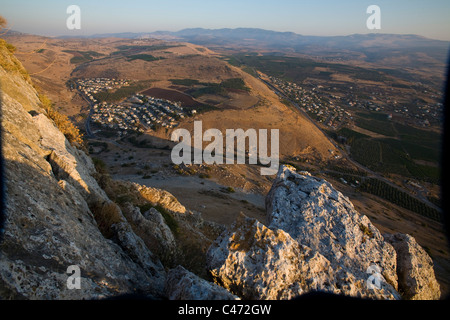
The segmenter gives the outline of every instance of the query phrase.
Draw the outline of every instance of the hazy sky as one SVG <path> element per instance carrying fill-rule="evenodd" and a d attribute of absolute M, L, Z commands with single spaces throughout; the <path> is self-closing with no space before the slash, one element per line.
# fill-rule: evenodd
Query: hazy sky
<path fill-rule="evenodd" d="M 366 12 L 367 6 L 375 4 L 381 8 L 381 30 L 375 30 L 381 33 L 416 34 L 436 39 L 450 40 L 450 0 L 374 0 L 370 1 L 360 0 L 269 0 L 131 0 L 93 1 L 77 0 L 63 1 L 9 0 L 0 0 L 0 14 L 7 18 L 11 29 L 29 33 L 45 35 L 89 35 L 99 33 L 132 32 L 150 32 L 159 30 L 176 31 L 186 28 L 198 27 L 215 29 L 220 28 L 252 27 L 280 31 L 290 31 L 305 35 L 343 35 L 374 32 L 366 28 L 366 21 L 369 16 Z M 67 7 L 74 4 L 81 8 L 81 30 L 68 30 L 65 22 L 69 16 L 66 12 Z"/>

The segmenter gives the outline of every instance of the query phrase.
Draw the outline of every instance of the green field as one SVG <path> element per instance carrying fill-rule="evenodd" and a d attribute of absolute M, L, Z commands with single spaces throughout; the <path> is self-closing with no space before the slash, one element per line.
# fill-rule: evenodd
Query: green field
<path fill-rule="evenodd" d="M 170 80 L 174 85 L 189 86 L 199 85 L 200 84 L 199 80 L 191 79 L 170 79 Z"/>
<path fill-rule="evenodd" d="M 356 119 L 356 125 L 361 128 L 383 135 L 387 136 L 392 137 L 396 135 L 396 131 L 392 123 L 386 120 L 382 121 L 383 120 L 367 119 L 361 117 Z"/>
<path fill-rule="evenodd" d="M 439 183 L 440 177 L 440 169 L 438 165 L 440 161 L 440 136 L 432 132 L 409 127 L 395 123 L 391 125 L 396 128 L 397 136 L 392 138 L 379 139 L 375 139 L 347 128 L 340 129 L 336 134 L 330 136 L 338 141 L 337 136 L 346 138 L 346 142 L 351 148 L 350 154 L 353 159 L 372 170 L 383 173 L 392 173 L 414 178 L 434 183 Z M 415 160 L 425 160 L 433 163 L 436 165 L 427 165 L 417 164 Z"/>
<path fill-rule="evenodd" d="M 91 61 L 95 58 L 97 58 L 103 56 L 103 54 L 93 51 L 87 51 L 67 50 L 63 50 L 63 52 L 69 53 L 73 55 L 73 57 L 69 61 L 73 64 L 79 64 Z"/>
<path fill-rule="evenodd" d="M 147 81 L 143 80 L 144 81 L 138 81 L 128 86 L 120 88 L 114 91 L 109 91 L 99 92 L 93 95 L 95 99 L 101 102 L 106 102 L 111 103 L 120 101 L 143 90 L 147 88 L 151 85 L 151 81 Z"/>
<path fill-rule="evenodd" d="M 323 80 L 331 80 L 332 74 L 345 74 L 350 76 L 356 80 L 384 81 L 389 80 L 389 76 L 381 71 L 374 70 L 334 63 L 317 62 L 311 59 L 266 55 L 262 56 L 247 54 L 236 54 L 225 58 L 232 65 L 240 67 L 255 68 L 266 74 L 281 78 L 288 81 L 300 83 L 307 78 L 313 78 Z M 316 68 L 325 68 L 329 71 L 317 71 Z"/>
<path fill-rule="evenodd" d="M 440 213 L 435 209 L 428 206 L 424 203 L 406 193 L 380 180 L 373 178 L 364 179 L 364 180 L 359 189 L 364 192 L 370 193 L 380 197 L 402 207 L 437 221 L 442 221 L 442 217 Z"/>
<path fill-rule="evenodd" d="M 172 84 L 177 85 L 181 85 L 191 87 L 185 92 L 195 98 L 198 98 L 202 96 L 207 94 L 227 96 L 229 90 L 236 90 L 249 91 L 249 87 L 246 87 L 245 82 L 240 78 L 233 78 L 224 80 L 220 83 L 213 83 L 199 82 L 198 80 L 190 79 L 171 79 Z"/>
<path fill-rule="evenodd" d="M 144 46 L 128 45 L 123 45 L 116 47 L 116 48 L 123 52 L 129 51 L 127 52 L 134 51 L 151 51 L 164 50 L 177 47 L 181 47 L 184 45 L 148 45 Z"/>
<path fill-rule="evenodd" d="M 147 61 L 148 62 L 161 60 L 166 58 L 160 57 L 155 57 L 151 55 L 147 54 L 137 54 L 133 55 L 127 56 L 127 59 L 128 61 L 139 60 Z"/>

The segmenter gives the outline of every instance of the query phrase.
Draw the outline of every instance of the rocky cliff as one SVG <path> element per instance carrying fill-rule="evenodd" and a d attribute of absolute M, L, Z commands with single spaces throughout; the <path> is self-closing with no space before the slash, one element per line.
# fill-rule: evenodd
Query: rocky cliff
<path fill-rule="evenodd" d="M 5 299 L 93 299 L 135 293 L 153 298 L 186 299 L 289 299 L 315 290 L 366 298 L 385 299 L 438 299 L 440 294 L 431 259 L 413 238 L 407 235 L 382 235 L 368 218 L 358 213 L 349 200 L 325 181 L 283 166 L 280 170 L 266 199 L 267 219 L 265 223 L 242 216 L 230 229 L 203 220 L 200 215 L 187 209 L 168 192 L 123 181 L 109 181 L 98 173 L 90 157 L 70 143 L 42 108 L 39 97 L 25 74 L 7 66 L 20 66 L 19 62 L 2 47 L 0 74 L 1 83 L 2 150 L 5 178 L 5 224 L 0 245 L 0 298 Z M 74 288 L 72 265 L 80 270 L 80 289 Z"/>
<path fill-rule="evenodd" d="M 65 137 L 39 106 L 39 99 L 33 87 L 18 74 L 0 67 L 2 83 L 1 97 L 2 127 L 2 153 L 4 165 L 6 198 L 5 209 L 5 228 L 0 246 L 0 294 L 1 298 L 50 299 L 75 299 L 100 297 L 133 292 L 142 292 L 152 296 L 162 295 L 166 274 L 163 266 L 146 247 L 142 240 L 134 234 L 119 210 L 99 186 L 93 176 L 95 169 L 91 159 L 82 151 L 72 146 Z M 115 241 L 105 238 L 101 232 L 93 208 L 100 207 L 119 216 L 115 231 Z M 81 290 L 71 289 L 66 285 L 70 274 L 66 272 L 70 265 L 77 265 L 81 271 Z M 15 96 L 12 92 L 18 92 L 20 99 Z"/>

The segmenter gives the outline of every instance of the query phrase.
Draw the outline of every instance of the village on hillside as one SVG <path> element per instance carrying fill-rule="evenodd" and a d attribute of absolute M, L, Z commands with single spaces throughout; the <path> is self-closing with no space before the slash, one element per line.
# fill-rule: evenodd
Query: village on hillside
<path fill-rule="evenodd" d="M 196 110 L 185 111 L 179 102 L 174 102 L 141 94 L 134 94 L 117 103 L 110 103 L 96 99 L 96 93 L 119 89 L 130 84 L 130 80 L 123 80 L 107 78 L 95 78 L 93 79 L 81 79 L 76 81 L 73 88 L 78 90 L 89 102 L 91 106 L 90 119 L 96 124 L 108 129 L 115 130 L 119 137 L 124 136 L 132 132 L 138 132 L 142 133 L 148 130 L 156 130 L 162 127 L 170 129 L 178 126 L 180 120 L 192 114 L 196 114 Z"/>
<path fill-rule="evenodd" d="M 310 84 L 306 84 L 300 85 L 271 76 L 269 77 L 271 84 L 283 92 L 293 101 L 299 104 L 310 117 L 327 127 L 336 130 L 354 122 L 354 114 L 348 110 L 367 112 L 375 112 L 386 113 L 386 120 L 392 120 L 393 117 L 401 117 L 420 127 L 430 127 L 430 121 L 441 117 L 443 110 L 443 104 L 439 102 L 435 103 L 417 103 L 414 105 L 403 105 L 394 99 L 392 99 L 382 90 L 374 88 L 367 89 L 367 99 L 358 98 L 361 94 L 360 90 L 356 86 L 350 86 L 345 95 L 339 94 L 339 90 L 332 85 L 326 88 L 324 85 Z M 429 88 L 428 92 L 431 98 L 436 98 Z"/>

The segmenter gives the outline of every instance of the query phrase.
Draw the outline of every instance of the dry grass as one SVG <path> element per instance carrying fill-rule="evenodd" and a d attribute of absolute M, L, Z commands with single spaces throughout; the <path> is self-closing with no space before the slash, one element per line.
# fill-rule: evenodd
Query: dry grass
<path fill-rule="evenodd" d="M 90 209 L 93 214 L 98 226 L 98 228 L 105 238 L 110 239 L 113 235 L 111 228 L 112 225 L 121 222 L 123 218 L 120 208 L 113 202 L 108 202 L 106 203 L 95 203 L 93 206 L 92 204 Z"/>
<path fill-rule="evenodd" d="M 2 39 L 0 39 L 0 66 L 4 68 L 8 72 L 18 73 L 29 83 L 31 83 L 31 79 L 28 73 L 18 59 L 14 55 L 15 50 L 16 52 L 16 47 Z"/>
<path fill-rule="evenodd" d="M 67 116 L 62 114 L 55 110 L 52 103 L 48 97 L 43 94 L 39 94 L 39 98 L 41 102 L 41 107 L 46 111 L 47 115 L 50 119 L 54 121 L 59 130 L 62 132 L 72 145 L 79 147 L 83 146 L 84 142 L 83 137 L 78 128 L 71 122 Z"/>

